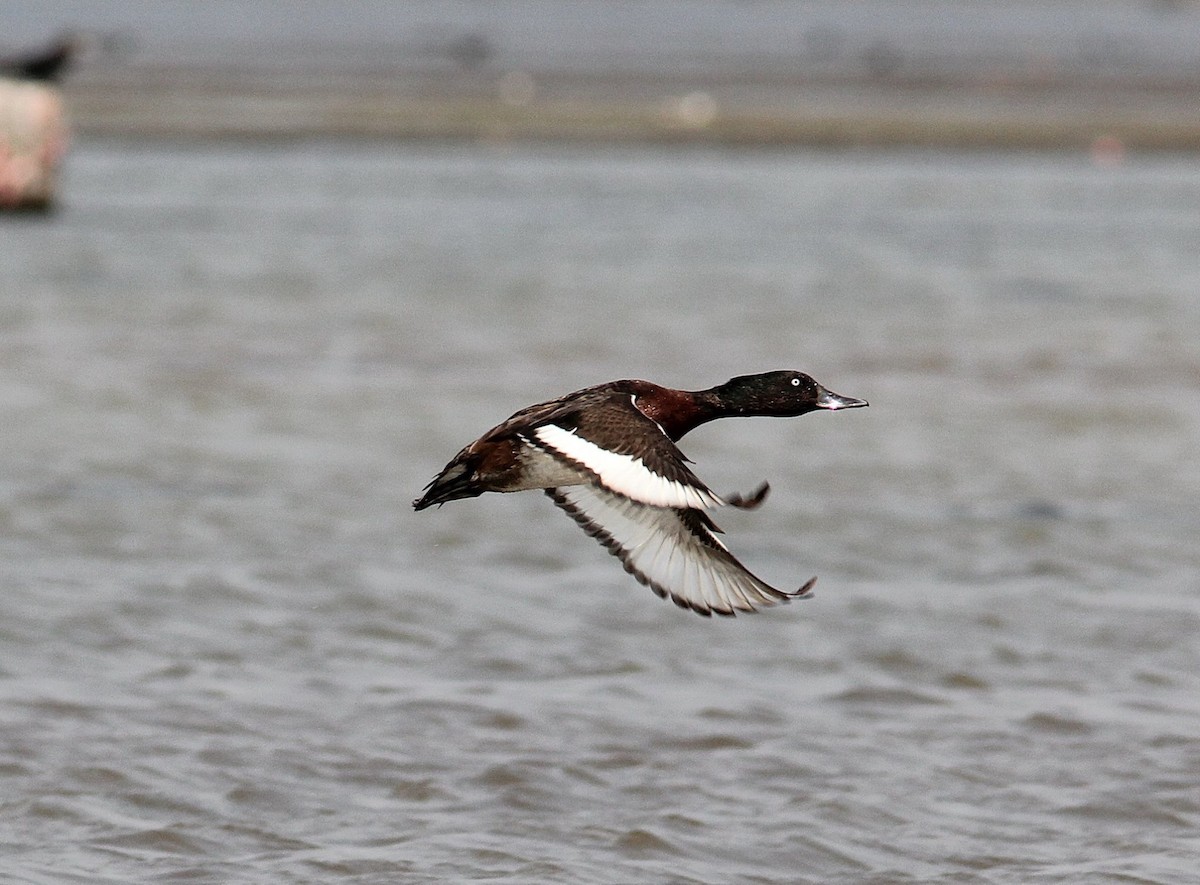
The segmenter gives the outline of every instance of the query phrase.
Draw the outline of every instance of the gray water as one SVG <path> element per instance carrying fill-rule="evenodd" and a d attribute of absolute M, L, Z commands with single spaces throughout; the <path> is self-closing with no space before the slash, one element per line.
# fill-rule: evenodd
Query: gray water
<path fill-rule="evenodd" d="M 1095 85 L 1097 81 L 1194 81 L 1200 71 L 1200 9 L 1181 0 L 989 0 L 985 3 L 956 0 L 753 0 L 607 0 L 585 3 L 554 0 L 428 0 L 418 3 L 360 0 L 351 5 L 280 0 L 224 0 L 216 4 L 187 0 L 0 0 L 0 49 L 39 45 L 58 32 L 79 31 L 97 38 L 79 67 L 117 63 L 286 70 L 295 75 L 315 71 L 397 72 L 415 68 L 454 69 L 467 39 L 483 50 L 477 60 L 486 68 L 698 76 L 768 74 L 778 77 L 859 77 L 872 73 L 872 56 L 887 55 L 904 75 L 1000 80 L 1009 75 L 1037 80 L 1065 75 Z"/>
<path fill-rule="evenodd" d="M 1074 156 L 668 152 L 328 145 L 154 147 L 81 143 L 71 157 L 58 216 L 0 220 L 0 880 L 16 882 L 868 882 L 1194 882 L 1200 850 L 1200 169 L 1192 159 L 1138 157 L 1108 169 Z M 790 420 L 717 421 L 683 441 L 699 475 L 722 492 L 773 483 L 762 510 L 718 515 L 731 548 L 766 579 L 790 587 L 818 574 L 817 598 L 753 616 L 708 621 L 658 600 L 538 494 L 481 497 L 415 515 L 408 502 L 459 447 L 520 406 L 598 381 L 636 376 L 679 387 L 707 387 L 739 372 L 802 368 L 838 392 L 871 400 L 871 409 Z"/>

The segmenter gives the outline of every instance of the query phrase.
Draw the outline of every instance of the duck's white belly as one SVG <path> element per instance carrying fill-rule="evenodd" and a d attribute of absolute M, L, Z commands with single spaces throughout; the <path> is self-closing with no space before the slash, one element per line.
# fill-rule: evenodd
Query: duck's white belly
<path fill-rule="evenodd" d="M 558 459 L 544 452 L 525 448 L 520 455 L 523 468 L 520 472 L 522 478 L 519 483 L 505 489 L 505 491 L 515 491 L 550 488 L 578 485 L 588 482 L 590 477 L 580 471 L 565 464 Z"/>

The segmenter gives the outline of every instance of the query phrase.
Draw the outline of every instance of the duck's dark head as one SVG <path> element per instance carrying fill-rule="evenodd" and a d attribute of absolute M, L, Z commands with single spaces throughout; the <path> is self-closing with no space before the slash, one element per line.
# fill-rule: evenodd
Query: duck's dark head
<path fill-rule="evenodd" d="M 808 375 L 797 371 L 775 371 L 753 375 L 738 376 L 712 390 L 721 405 L 732 415 L 790 417 L 822 409 L 833 410 L 868 406 L 865 400 L 837 395 L 825 388 Z"/>

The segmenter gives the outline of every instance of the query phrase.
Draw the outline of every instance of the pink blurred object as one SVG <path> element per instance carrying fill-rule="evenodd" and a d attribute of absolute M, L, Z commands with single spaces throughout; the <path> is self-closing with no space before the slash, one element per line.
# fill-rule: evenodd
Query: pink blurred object
<path fill-rule="evenodd" d="M 58 169 L 66 149 L 68 132 L 63 101 L 59 90 L 51 84 L 0 77 L 0 211 L 50 209 L 54 201 Z"/>

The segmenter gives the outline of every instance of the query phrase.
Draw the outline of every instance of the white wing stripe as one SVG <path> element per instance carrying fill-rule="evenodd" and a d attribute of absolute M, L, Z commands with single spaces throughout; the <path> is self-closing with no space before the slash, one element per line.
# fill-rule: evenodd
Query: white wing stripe
<path fill-rule="evenodd" d="M 537 428 L 533 433 L 539 442 L 582 466 L 594 474 L 605 488 L 636 501 L 658 507 L 671 507 L 704 509 L 724 506 L 723 500 L 710 491 L 670 480 L 648 468 L 640 458 L 607 450 L 567 429 L 550 423 Z"/>
<path fill-rule="evenodd" d="M 794 593 L 783 593 L 762 582 L 729 556 L 723 548 L 718 551 L 707 546 L 683 520 L 680 510 L 647 506 L 622 496 L 589 486 L 572 486 L 547 490 L 553 500 L 626 565 L 628 571 L 661 595 L 703 614 L 745 612 L 807 594 L 812 582 Z"/>

